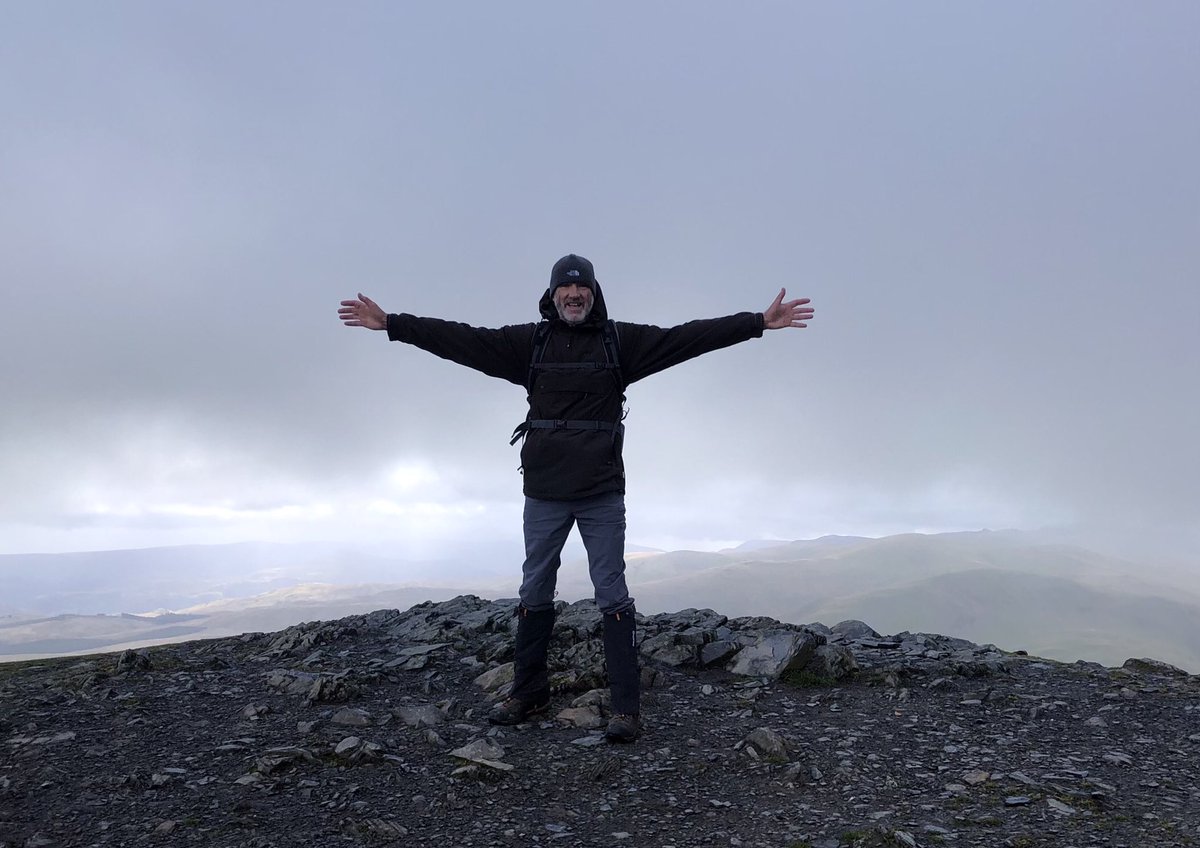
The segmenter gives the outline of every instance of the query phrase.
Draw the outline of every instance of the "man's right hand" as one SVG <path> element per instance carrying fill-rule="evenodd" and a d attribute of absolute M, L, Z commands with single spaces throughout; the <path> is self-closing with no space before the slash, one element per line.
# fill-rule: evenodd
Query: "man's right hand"
<path fill-rule="evenodd" d="M 338 311 L 339 317 L 345 325 L 352 327 L 362 327 L 373 330 L 386 330 L 387 324 L 387 313 L 372 300 L 359 292 L 356 300 L 343 300 Z"/>

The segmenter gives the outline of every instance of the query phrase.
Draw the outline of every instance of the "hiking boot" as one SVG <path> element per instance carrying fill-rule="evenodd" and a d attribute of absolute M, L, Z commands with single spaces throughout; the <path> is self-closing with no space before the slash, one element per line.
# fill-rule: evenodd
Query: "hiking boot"
<path fill-rule="evenodd" d="M 638 737 L 641 727 L 640 720 L 638 714 L 619 714 L 613 716 L 608 723 L 605 736 L 608 741 L 619 743 L 631 743 Z"/>
<path fill-rule="evenodd" d="M 532 702 L 527 702 L 514 698 L 510 698 L 493 706 L 489 712 L 487 718 L 490 723 L 500 725 L 515 725 L 527 721 L 529 716 L 544 712 L 548 705 L 548 701 Z"/>

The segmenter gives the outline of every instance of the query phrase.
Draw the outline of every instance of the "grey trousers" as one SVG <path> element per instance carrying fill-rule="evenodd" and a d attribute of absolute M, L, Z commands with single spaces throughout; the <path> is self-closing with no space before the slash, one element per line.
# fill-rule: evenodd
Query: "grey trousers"
<path fill-rule="evenodd" d="M 589 570 L 598 607 L 605 614 L 623 612 L 634 606 L 634 599 L 629 596 L 625 578 L 624 546 L 626 525 L 624 495 L 616 491 L 578 500 L 550 501 L 526 497 L 524 512 L 524 531 L 526 558 L 523 567 L 523 579 L 519 594 L 522 605 L 532 612 L 553 607 L 557 575 L 562 550 L 572 526 L 577 523 L 588 556 Z"/>

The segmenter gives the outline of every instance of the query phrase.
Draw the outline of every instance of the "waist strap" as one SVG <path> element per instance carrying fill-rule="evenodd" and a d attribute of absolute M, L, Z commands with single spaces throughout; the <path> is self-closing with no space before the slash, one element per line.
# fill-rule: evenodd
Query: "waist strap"
<path fill-rule="evenodd" d="M 514 429 L 510 445 L 514 445 L 532 429 L 561 429 L 607 431 L 615 434 L 623 430 L 623 423 L 595 420 L 556 419 L 534 419 L 523 422 Z"/>

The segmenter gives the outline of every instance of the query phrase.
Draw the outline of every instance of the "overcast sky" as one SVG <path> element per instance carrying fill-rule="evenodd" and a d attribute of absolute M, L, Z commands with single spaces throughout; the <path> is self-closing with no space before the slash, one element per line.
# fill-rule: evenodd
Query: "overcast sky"
<path fill-rule="evenodd" d="M 809 329 L 782 331 L 694 361 L 630 387 L 627 445 L 630 541 L 669 547 L 714 547 L 751 538 L 1071 525 L 1160 533 L 1200 543 L 1200 155 L 1200 5 L 1193 3 L 316 3 L 4 2 L 0 54 L 0 554 L 242 540 L 375 539 L 418 554 L 467 538 L 506 540 L 497 556 L 517 556 L 522 486 L 508 435 L 524 414 L 523 391 L 336 320 L 337 302 L 362 290 L 386 308 L 492 326 L 533 321 L 553 261 L 571 251 L 593 259 L 613 317 L 662 325 L 765 307 L 782 285 L 818 309 Z"/>

